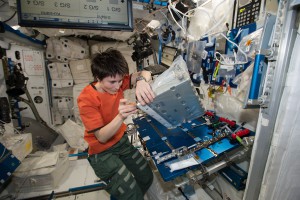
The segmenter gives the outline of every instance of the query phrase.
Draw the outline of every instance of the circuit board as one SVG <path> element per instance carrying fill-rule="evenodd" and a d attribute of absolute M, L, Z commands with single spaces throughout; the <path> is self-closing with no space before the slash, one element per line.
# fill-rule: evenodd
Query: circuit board
<path fill-rule="evenodd" d="M 214 116 L 210 123 L 208 125 L 206 117 L 202 116 L 192 121 L 184 123 L 179 127 L 172 129 L 168 129 L 154 119 L 147 115 L 143 115 L 133 120 L 142 139 L 142 140 L 156 165 L 164 181 L 169 181 L 188 172 L 191 169 L 198 167 L 198 165 L 183 169 L 178 170 L 171 172 L 167 164 L 179 158 L 181 156 L 175 156 L 162 162 L 161 156 L 169 154 L 181 148 L 191 149 L 199 144 L 202 144 L 208 141 L 214 141 L 201 148 L 194 148 L 193 154 L 197 157 L 199 164 L 205 164 L 222 155 L 226 152 L 228 152 L 240 146 L 238 142 L 232 140 L 230 136 L 224 134 L 221 138 L 221 132 L 217 133 L 225 126 L 231 130 L 228 131 L 232 133 L 243 128 L 231 121 L 227 121 L 232 122 L 230 126 L 225 122 L 219 119 L 225 119 Z"/>

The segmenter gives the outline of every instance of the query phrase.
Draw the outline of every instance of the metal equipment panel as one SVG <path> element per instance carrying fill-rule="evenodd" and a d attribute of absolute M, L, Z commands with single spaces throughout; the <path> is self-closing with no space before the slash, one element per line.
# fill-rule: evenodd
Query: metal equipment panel
<path fill-rule="evenodd" d="M 212 117 L 211 123 L 207 123 L 204 116 L 200 116 L 199 118 L 183 124 L 179 127 L 172 129 L 167 128 L 150 116 L 140 116 L 140 117 L 133 119 L 139 133 L 160 173 L 164 181 L 169 181 L 185 174 L 190 170 L 198 167 L 202 164 L 206 164 L 219 156 L 240 146 L 240 144 L 230 139 L 231 134 L 243 128 L 235 124 L 235 122 L 215 116 Z M 183 160 L 184 156 L 193 157 L 197 160 L 198 165 L 178 170 L 171 172 L 168 166 L 172 163 Z M 223 131 L 228 130 L 226 135 Z M 254 134 L 252 131 L 250 135 Z M 207 144 L 201 146 L 200 144 Z M 228 122 L 231 126 L 227 124 Z"/>

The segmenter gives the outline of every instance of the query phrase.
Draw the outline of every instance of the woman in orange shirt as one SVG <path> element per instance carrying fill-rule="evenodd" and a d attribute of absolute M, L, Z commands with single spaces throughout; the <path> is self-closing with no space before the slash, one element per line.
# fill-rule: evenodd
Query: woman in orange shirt
<path fill-rule="evenodd" d="M 97 54 L 93 57 L 91 67 L 93 75 L 96 81 L 85 87 L 79 96 L 77 100 L 81 119 L 85 127 L 85 133 L 84 137 L 89 145 L 89 161 L 96 174 L 99 178 L 107 183 L 106 191 L 119 200 L 127 199 L 134 200 L 141 200 L 153 181 L 153 174 L 147 162 L 141 154 L 130 143 L 127 136 L 125 134 L 126 126 L 123 121 L 131 114 L 136 113 L 137 109 L 135 103 L 131 103 L 124 99 L 123 91 L 130 88 L 132 85 L 136 85 L 136 95 L 139 102 L 144 105 L 153 101 L 154 94 L 148 82 L 151 80 L 151 73 L 146 71 L 137 72 L 129 75 L 128 65 L 124 57 L 118 50 L 113 49 L 109 49 L 105 51 Z"/>

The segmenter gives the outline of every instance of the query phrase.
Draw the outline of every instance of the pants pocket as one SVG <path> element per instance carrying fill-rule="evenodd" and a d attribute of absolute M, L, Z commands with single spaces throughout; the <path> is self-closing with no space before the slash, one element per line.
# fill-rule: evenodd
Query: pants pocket
<path fill-rule="evenodd" d="M 107 153 L 109 154 L 101 155 L 98 154 L 92 157 L 89 157 L 89 160 L 90 164 L 94 170 L 95 174 L 101 179 L 105 181 L 109 180 L 115 173 L 118 169 L 119 164 L 120 165 L 117 161 L 118 159 L 110 153 Z"/>

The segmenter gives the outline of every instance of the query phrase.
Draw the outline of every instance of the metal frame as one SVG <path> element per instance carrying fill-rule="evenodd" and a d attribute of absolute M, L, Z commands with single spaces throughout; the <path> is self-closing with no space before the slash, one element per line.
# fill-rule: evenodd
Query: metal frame
<path fill-rule="evenodd" d="M 261 38 L 257 54 L 256 54 L 254 63 L 252 76 L 251 81 L 247 89 L 247 95 L 244 100 L 244 108 L 259 108 L 259 104 L 260 104 L 259 100 L 258 100 L 262 94 L 262 90 L 263 90 L 262 86 L 264 82 L 266 73 L 267 69 L 266 71 L 267 65 L 266 67 L 265 60 L 266 56 L 270 53 L 268 49 L 272 48 L 269 45 L 270 37 L 272 34 L 273 28 L 276 20 L 276 16 L 268 13 L 266 16 L 264 24 Z"/>
<path fill-rule="evenodd" d="M 288 69 L 291 52 L 295 35 L 293 28 L 296 18 L 296 11 L 289 8 L 289 1 L 285 0 L 280 1 L 275 28 L 278 29 L 273 35 L 273 40 L 272 45 L 273 49 L 273 57 L 268 59 L 273 62 L 274 70 L 273 81 L 270 85 L 272 86 L 269 97 L 269 102 L 266 109 L 261 108 L 256 131 L 256 136 L 253 148 L 250 165 L 248 178 L 243 200 L 254 200 L 259 199 L 263 177 L 268 157 L 278 112 L 286 78 L 286 74 Z"/>

